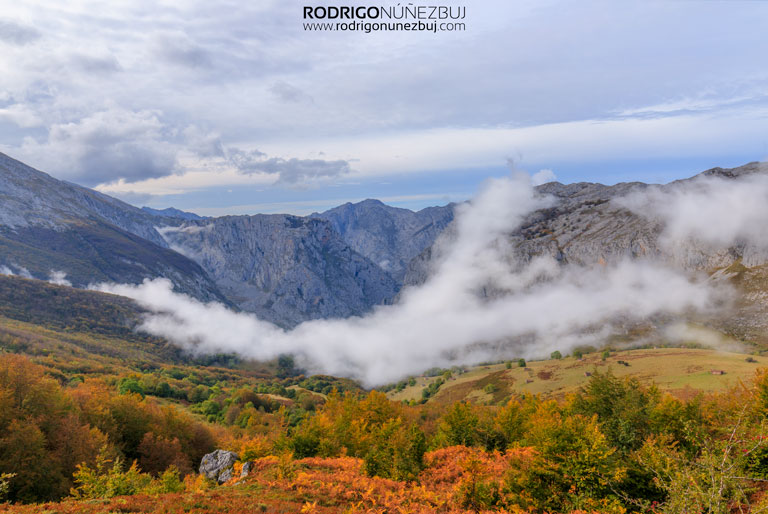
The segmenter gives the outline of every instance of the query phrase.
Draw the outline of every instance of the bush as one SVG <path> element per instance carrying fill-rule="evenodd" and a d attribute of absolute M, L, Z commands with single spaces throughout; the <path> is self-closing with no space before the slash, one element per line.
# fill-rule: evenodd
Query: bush
<path fill-rule="evenodd" d="M 522 358 L 521 357 L 518 361 L 518 367 L 522 367 L 523 368 L 527 366 L 526 360 Z"/>
<path fill-rule="evenodd" d="M 135 460 L 126 471 L 121 458 L 115 458 L 113 462 L 108 456 L 110 452 L 107 447 L 103 447 L 98 457 L 96 465 L 92 468 L 85 464 L 79 465 L 74 477 L 76 486 L 71 490 L 71 495 L 77 499 L 103 499 L 140 493 L 151 494 L 159 494 L 180 492 L 185 489 L 178 469 L 172 465 L 155 479 L 150 474 L 141 472 Z"/>
<path fill-rule="evenodd" d="M 118 496 L 135 494 L 144 490 L 152 483 L 152 477 L 148 474 L 141 473 L 135 461 L 127 471 L 123 469 L 123 462 L 119 457 L 112 461 L 108 456 L 106 446 L 99 455 L 96 465 L 93 469 L 85 464 L 80 464 L 74 476 L 76 486 L 70 491 L 73 497 L 79 499 L 102 499 Z"/>
<path fill-rule="evenodd" d="M 4 473 L 0 475 L 0 502 L 4 501 L 6 496 L 8 493 L 10 484 L 10 480 L 16 475 L 12 473 Z"/>
<path fill-rule="evenodd" d="M 551 359 L 562 359 L 562 355 L 560 351 L 556 350 L 550 354 Z"/>
<path fill-rule="evenodd" d="M 373 437 L 373 444 L 364 458 L 365 471 L 368 475 L 407 481 L 415 480 L 424 467 L 424 455 L 426 451 L 426 440 L 424 435 L 416 425 L 407 426 L 398 418 L 384 424 Z"/>

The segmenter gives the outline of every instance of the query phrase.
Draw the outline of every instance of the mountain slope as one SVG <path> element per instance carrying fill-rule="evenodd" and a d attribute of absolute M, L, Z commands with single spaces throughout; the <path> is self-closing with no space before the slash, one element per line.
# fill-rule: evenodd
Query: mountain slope
<path fill-rule="evenodd" d="M 0 153 L 0 269 L 45 279 L 55 272 L 63 272 L 73 285 L 83 287 L 95 282 L 108 281 L 136 284 L 146 278 L 165 277 L 171 279 L 178 290 L 204 300 L 228 301 L 197 264 L 170 249 L 155 228 L 159 219 L 120 201 L 86 188 L 58 180 Z"/>
<path fill-rule="evenodd" d="M 180 227 L 168 227 L 160 229 L 168 244 L 174 249 L 199 263 L 210 275 L 228 298 L 242 309 L 284 326 L 293 326 L 302 321 L 311 319 L 360 315 L 395 295 L 399 288 L 398 283 L 378 266 L 352 249 L 341 238 L 328 221 L 288 215 L 255 215 L 251 216 L 230 216 L 189 222 Z"/>

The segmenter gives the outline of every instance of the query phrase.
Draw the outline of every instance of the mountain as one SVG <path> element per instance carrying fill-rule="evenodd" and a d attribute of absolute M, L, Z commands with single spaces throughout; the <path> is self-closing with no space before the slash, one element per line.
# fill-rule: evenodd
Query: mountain
<path fill-rule="evenodd" d="M 557 202 L 552 207 L 535 211 L 527 215 L 520 227 L 507 236 L 512 244 L 514 258 L 524 263 L 539 255 L 550 255 L 562 263 L 590 264 L 615 262 L 627 257 L 632 258 L 650 257 L 667 262 L 688 270 L 707 271 L 728 266 L 745 257 L 755 264 L 768 262 L 768 254 L 749 247 L 714 248 L 691 241 L 678 241 L 672 248 L 660 244 L 659 237 L 664 227 L 663 222 L 639 215 L 613 202 L 620 197 L 654 188 L 659 191 L 670 191 L 683 186 L 699 177 L 719 177 L 727 179 L 758 173 L 768 173 L 768 165 L 764 163 L 750 163 L 733 169 L 713 168 L 691 178 L 660 185 L 651 185 L 639 182 L 623 183 L 609 186 L 597 183 L 580 183 L 566 184 L 552 182 L 535 187 L 537 192 L 554 197 Z M 419 285 L 426 279 L 431 261 L 436 257 L 436 249 L 428 248 L 409 263 L 403 282 L 406 286 Z"/>
<path fill-rule="evenodd" d="M 29 276 L 82 287 L 95 282 L 138 283 L 147 278 L 165 277 L 173 281 L 177 290 L 204 301 L 218 301 L 289 328 L 305 320 L 362 315 L 379 304 L 396 302 L 401 288 L 422 284 L 440 250 L 434 243 L 442 233 L 448 239 L 455 206 L 433 207 L 416 212 L 390 207 L 377 200 L 350 203 L 306 217 L 286 215 L 227 216 L 209 219 L 174 209 L 138 209 L 106 195 L 56 179 L 0 153 L 0 273 Z M 652 188 L 663 192 L 681 187 L 694 178 L 663 185 L 625 183 L 608 186 L 594 183 L 563 184 L 554 182 L 538 186 L 537 192 L 555 197 L 555 205 L 529 214 L 519 228 L 507 235 L 511 248 L 510 258 L 522 264 L 539 255 L 550 255 L 563 264 L 606 264 L 626 258 L 650 257 L 689 270 L 724 276 L 745 291 L 739 316 L 723 322 L 735 334 L 768 334 L 768 301 L 761 300 L 768 285 L 768 252 L 745 244 L 719 248 L 687 240 L 664 245 L 660 240 L 664 222 L 634 213 L 612 200 Z M 699 175 L 729 178 L 768 172 L 764 164 L 752 163 L 733 169 L 714 168 Z"/>
<path fill-rule="evenodd" d="M 199 265 L 167 247 L 165 240 L 155 228 L 159 218 L 120 201 L 92 190 L 56 179 L 0 153 L 0 269 L 44 279 L 54 274 L 66 273 L 66 280 L 78 287 L 84 287 L 91 283 L 107 281 L 139 284 L 144 278 L 165 277 L 171 279 L 178 290 L 203 300 L 215 300 L 229 303 Z"/>
<path fill-rule="evenodd" d="M 142 210 L 156 217 L 173 218 L 184 220 L 197 220 L 204 218 L 194 213 L 182 211 L 173 207 L 162 209 L 155 209 L 144 206 Z"/>
<path fill-rule="evenodd" d="M 409 210 L 388 206 L 378 200 L 369 199 L 355 204 L 348 203 L 321 213 L 311 214 L 312 217 L 327 220 L 351 248 L 373 261 L 400 283 L 404 279 L 409 262 L 434 243 L 435 239 L 450 223 L 454 217 L 454 205 L 426 208 L 416 212 Z"/>
<path fill-rule="evenodd" d="M 664 228 L 663 220 L 639 215 L 612 201 L 630 194 L 654 189 L 663 192 L 683 187 L 700 177 L 717 177 L 729 179 L 760 173 L 768 174 L 768 163 L 751 163 L 735 168 L 713 168 L 690 178 L 658 186 L 635 182 L 608 186 L 595 183 L 564 184 L 553 182 L 537 186 L 536 191 L 556 198 L 554 206 L 529 213 L 519 228 L 506 236 L 511 247 L 510 258 L 513 264 L 523 264 L 540 255 L 550 255 L 562 264 L 599 265 L 615 263 L 625 258 L 636 259 L 650 258 L 683 270 L 705 273 L 716 279 L 725 279 L 740 291 L 735 310 L 723 312 L 719 319 L 711 318 L 705 322 L 739 339 L 768 344 L 768 300 L 765 293 L 768 288 L 768 250 L 747 244 L 716 246 L 689 239 L 662 242 L 660 237 Z M 426 249 L 408 264 L 402 287 L 412 287 L 423 283 L 429 275 L 432 261 L 440 257 L 438 244 Z"/>
<path fill-rule="evenodd" d="M 415 213 L 371 201 L 342 207 L 314 217 L 279 215 L 233 216 L 207 219 L 175 209 L 140 209 L 90 189 L 56 179 L 0 153 L 0 272 L 68 282 L 79 288 L 97 282 L 139 283 L 146 278 L 166 277 L 172 280 L 177 290 L 205 301 L 215 300 L 253 313 L 287 327 L 309 319 L 359 315 L 397 295 L 407 262 L 430 244 L 452 218 L 452 207 L 426 209 Z"/>
<path fill-rule="evenodd" d="M 242 309 L 284 326 L 294 326 L 302 320 L 360 315 L 395 295 L 400 285 L 377 265 L 351 248 L 327 220 L 287 215 L 255 215 L 250 216 L 229 216 L 189 222 L 180 227 L 168 227 L 159 229 L 169 246 L 199 263 L 229 299 Z"/>

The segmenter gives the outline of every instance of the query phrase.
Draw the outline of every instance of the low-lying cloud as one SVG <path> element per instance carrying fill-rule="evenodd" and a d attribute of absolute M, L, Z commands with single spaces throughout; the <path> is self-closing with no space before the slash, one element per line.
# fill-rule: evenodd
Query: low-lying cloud
<path fill-rule="evenodd" d="M 662 186 L 655 186 L 613 201 L 618 205 L 648 219 L 663 222 L 664 228 L 660 242 L 667 247 L 672 247 L 680 240 L 694 240 L 713 247 L 723 248 L 738 245 L 752 245 L 768 250 L 768 232 L 765 227 L 768 216 L 768 176 L 760 173 L 736 178 L 726 178 L 715 176 L 701 176 L 690 180 Z M 768 165 L 760 164 L 764 169 L 768 172 Z"/>
<path fill-rule="evenodd" d="M 4 265 L 0 265 L 0 275 L 15 276 L 20 276 L 24 278 L 34 278 L 28 270 L 27 268 L 14 264 L 9 265 L 11 266 Z"/>
<path fill-rule="evenodd" d="M 67 286 L 72 286 L 72 283 L 66 278 L 68 273 L 61 271 L 51 270 L 49 277 L 48 282 L 56 285 Z"/>
<path fill-rule="evenodd" d="M 398 304 L 379 307 L 364 317 L 307 321 L 288 331 L 250 314 L 236 313 L 217 303 L 206 304 L 174 292 L 170 280 L 158 279 L 139 285 L 99 285 L 98 289 L 133 298 L 150 312 L 139 329 L 165 338 L 195 353 L 233 352 L 248 358 L 266 360 L 288 352 L 297 356 L 300 363 L 311 371 L 358 378 L 368 385 L 382 384 L 431 367 L 476 362 L 492 358 L 543 357 L 556 350 L 566 353 L 577 344 L 597 344 L 629 322 L 645 320 L 661 314 L 679 316 L 694 312 L 708 312 L 720 299 L 707 280 L 694 280 L 686 274 L 649 262 L 627 261 L 612 266 L 588 268 L 560 265 L 547 256 L 522 264 L 512 258 L 514 250 L 506 244 L 506 235 L 518 227 L 527 213 L 553 204 L 554 200 L 535 193 L 528 176 L 517 175 L 511 178 L 491 180 L 471 203 L 459 206 L 455 225 L 430 278 L 423 285 L 405 290 Z"/>

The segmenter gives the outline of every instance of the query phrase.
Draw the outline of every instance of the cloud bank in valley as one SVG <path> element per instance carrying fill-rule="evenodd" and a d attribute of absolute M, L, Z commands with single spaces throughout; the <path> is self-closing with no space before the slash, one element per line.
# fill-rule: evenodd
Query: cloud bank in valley
<path fill-rule="evenodd" d="M 527 175 L 517 175 L 510 178 L 489 180 L 473 202 L 460 206 L 454 229 L 429 279 L 423 285 L 405 290 L 398 304 L 379 307 L 364 317 L 307 321 L 288 331 L 248 314 L 232 312 L 218 303 L 205 304 L 173 292 L 171 282 L 161 279 L 138 285 L 99 285 L 97 289 L 133 298 L 150 312 L 139 329 L 164 337 L 195 353 L 234 352 L 247 358 L 270 359 L 285 353 L 293 353 L 308 370 L 357 378 L 369 385 L 385 383 L 434 366 L 469 363 L 498 357 L 544 357 L 554 350 L 567 351 L 577 344 L 596 343 L 612 332 L 614 322 L 641 320 L 660 314 L 680 315 L 692 311 L 705 312 L 717 302 L 717 296 L 708 283 L 648 262 L 626 261 L 614 266 L 590 268 L 563 267 L 547 256 L 522 265 L 510 258 L 514 250 L 506 245 L 504 236 L 518 227 L 527 213 L 553 204 L 553 199 L 536 194 Z"/>

